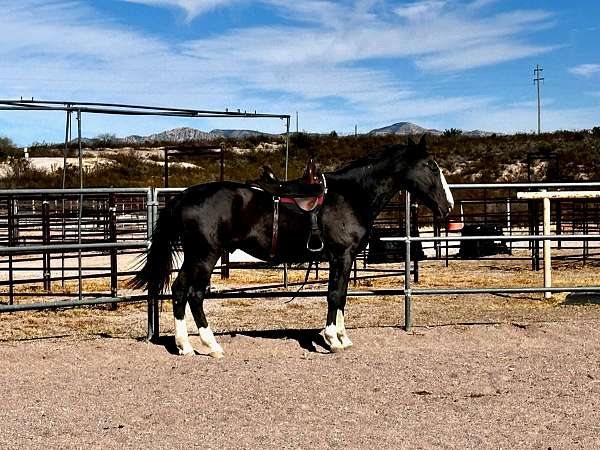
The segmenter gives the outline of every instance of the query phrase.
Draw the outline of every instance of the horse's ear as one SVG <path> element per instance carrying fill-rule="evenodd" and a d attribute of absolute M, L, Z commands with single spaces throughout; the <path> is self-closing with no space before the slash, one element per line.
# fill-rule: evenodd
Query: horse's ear
<path fill-rule="evenodd" d="M 407 145 L 410 147 L 414 147 L 416 145 L 412 138 L 409 136 L 407 141 Z"/>

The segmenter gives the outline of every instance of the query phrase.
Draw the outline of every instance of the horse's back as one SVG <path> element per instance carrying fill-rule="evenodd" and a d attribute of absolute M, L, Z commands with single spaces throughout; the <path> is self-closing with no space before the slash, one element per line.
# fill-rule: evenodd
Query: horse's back
<path fill-rule="evenodd" d="M 181 220 L 184 235 L 193 245 L 197 245 L 204 240 L 212 246 L 222 246 L 227 249 L 233 248 L 233 243 L 240 241 L 253 232 L 254 228 L 259 227 L 262 234 L 268 225 L 265 222 L 265 213 L 272 209 L 271 200 L 261 192 L 255 191 L 246 184 L 237 182 L 225 181 L 195 185 L 183 191 L 177 200 L 177 212 Z"/>

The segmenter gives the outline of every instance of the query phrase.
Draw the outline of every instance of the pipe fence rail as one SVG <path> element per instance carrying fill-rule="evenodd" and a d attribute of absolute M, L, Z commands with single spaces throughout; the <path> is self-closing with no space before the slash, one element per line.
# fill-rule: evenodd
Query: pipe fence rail
<path fill-rule="evenodd" d="M 150 300 L 144 295 L 131 295 L 120 288 L 119 281 L 134 273 L 132 267 L 133 258 L 145 253 L 160 209 L 168 199 L 182 190 L 175 188 L 152 188 L 96 189 L 0 190 L 0 313 L 109 304 L 148 301 L 148 337 L 157 338 L 159 328 L 159 300 Z M 434 289 L 413 286 L 418 277 L 419 259 L 416 250 L 423 251 L 424 261 L 443 261 L 447 264 L 460 264 L 466 260 L 460 253 L 467 243 L 501 243 L 515 254 L 479 256 L 483 260 L 531 259 L 533 271 L 540 256 L 540 243 L 552 244 L 563 253 L 552 258 L 577 258 L 584 263 L 600 259 L 600 200 L 591 192 L 600 190 L 600 182 L 578 183 L 507 183 L 450 185 L 456 199 L 455 209 L 450 218 L 442 223 L 411 201 L 411 196 L 405 192 L 381 214 L 376 223 L 376 229 L 381 230 L 377 238 L 384 243 L 397 244 L 392 258 L 400 267 L 388 269 L 369 261 L 369 249 L 358 257 L 363 267 L 354 266 L 354 281 L 378 277 L 403 276 L 402 288 L 349 290 L 348 296 L 404 296 L 404 328 L 412 327 L 412 298 L 424 295 L 450 295 L 579 292 L 600 292 L 600 286 L 511 286 L 488 288 L 447 287 Z M 260 297 L 273 298 L 325 296 L 328 292 L 317 287 L 327 281 L 319 279 L 317 273 L 328 269 L 316 264 L 317 278 L 306 284 L 318 288 L 299 292 L 280 289 L 294 288 L 302 283 L 284 283 L 231 288 L 207 293 L 207 299 Z M 550 194 L 566 190 L 584 192 L 585 199 L 559 198 L 550 210 L 550 227 L 540 234 L 540 209 L 533 206 L 541 200 L 519 199 L 516 193 L 523 192 L 536 196 L 544 189 Z M 223 276 L 238 268 L 275 268 L 267 263 L 232 263 L 224 259 L 216 271 Z M 465 226 L 496 224 L 501 234 L 464 235 Z M 109 280 L 108 287 L 98 290 L 97 285 L 87 284 L 95 280 Z M 41 296 L 55 301 L 27 301 Z M 27 290 L 33 285 L 41 286 L 42 290 Z M 301 269 L 284 267 L 284 272 Z M 453 227 L 449 224 L 461 224 L 462 228 Z"/>

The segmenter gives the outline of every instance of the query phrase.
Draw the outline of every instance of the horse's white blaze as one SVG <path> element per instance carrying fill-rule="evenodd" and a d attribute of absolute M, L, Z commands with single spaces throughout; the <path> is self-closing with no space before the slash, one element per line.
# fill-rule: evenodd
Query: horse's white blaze
<path fill-rule="evenodd" d="M 199 327 L 199 337 L 203 344 L 209 348 L 210 353 L 223 353 L 223 349 L 219 343 L 216 340 L 212 331 L 210 327 Z"/>
<path fill-rule="evenodd" d="M 194 350 L 189 340 L 187 329 L 187 325 L 185 319 L 175 319 L 175 340 L 176 344 L 179 349 L 181 354 L 185 354 L 185 355 L 194 353 Z"/>
<path fill-rule="evenodd" d="M 442 185 L 444 189 L 448 203 L 450 204 L 450 208 L 451 210 L 454 206 L 454 202 L 452 194 L 448 185 L 446 181 L 445 177 L 443 173 L 440 168 L 440 173 Z M 438 167 L 439 169 L 439 164 Z"/>

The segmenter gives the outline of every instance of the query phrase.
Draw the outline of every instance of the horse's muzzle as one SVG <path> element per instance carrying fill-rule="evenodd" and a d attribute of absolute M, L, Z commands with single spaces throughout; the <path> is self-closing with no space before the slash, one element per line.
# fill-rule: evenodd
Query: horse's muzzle
<path fill-rule="evenodd" d="M 448 217 L 452 210 L 453 207 L 454 206 L 448 203 L 447 205 L 443 206 L 438 205 L 434 213 L 437 218 L 444 219 Z"/>

